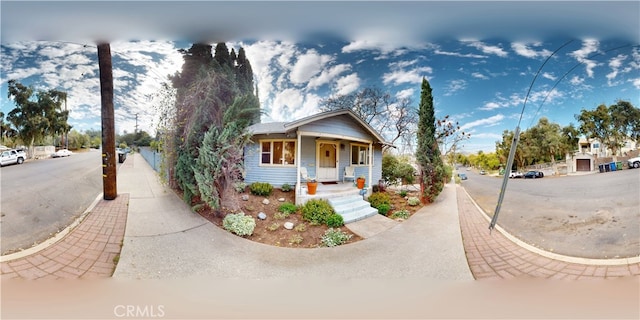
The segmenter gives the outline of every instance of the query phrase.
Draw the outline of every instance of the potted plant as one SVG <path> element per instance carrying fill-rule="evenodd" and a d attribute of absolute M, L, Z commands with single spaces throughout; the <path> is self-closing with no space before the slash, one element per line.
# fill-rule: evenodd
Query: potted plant
<path fill-rule="evenodd" d="M 356 180 L 357 184 L 357 188 L 359 189 L 363 189 L 365 184 L 365 177 L 364 175 L 360 175 Z"/>
<path fill-rule="evenodd" d="M 313 195 L 316 193 L 317 187 L 317 181 L 315 177 L 310 177 L 308 178 L 307 179 L 307 188 L 308 194 Z"/>

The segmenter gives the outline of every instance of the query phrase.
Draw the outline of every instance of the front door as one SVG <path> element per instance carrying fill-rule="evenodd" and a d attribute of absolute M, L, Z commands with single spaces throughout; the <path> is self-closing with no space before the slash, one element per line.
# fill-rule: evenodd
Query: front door
<path fill-rule="evenodd" d="M 338 143 L 334 142 L 326 141 L 318 141 L 317 148 L 317 179 L 320 181 L 338 181 L 338 154 Z"/>

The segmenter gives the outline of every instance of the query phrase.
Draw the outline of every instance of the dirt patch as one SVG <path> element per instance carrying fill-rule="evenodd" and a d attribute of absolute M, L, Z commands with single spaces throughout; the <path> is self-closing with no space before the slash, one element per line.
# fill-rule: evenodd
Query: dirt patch
<path fill-rule="evenodd" d="M 267 197 L 252 195 L 247 188 L 244 193 L 237 193 L 238 201 L 244 213 L 254 218 L 256 222 L 256 226 L 252 235 L 244 238 L 261 243 L 280 247 L 301 248 L 316 248 L 322 245 L 321 238 L 329 227 L 325 225 L 313 225 L 303 219 L 300 211 L 292 214 L 285 218 L 278 214 L 278 209 L 284 202 L 295 203 L 295 195 L 294 191 L 285 192 L 275 187 L 271 195 Z M 410 216 L 419 210 L 423 205 L 409 206 L 406 198 L 419 195 L 417 191 L 408 191 L 404 197 L 396 191 L 386 190 L 391 200 L 392 208 L 386 215 L 390 217 L 396 212 L 403 209 L 408 211 Z M 215 212 L 206 206 L 201 206 L 197 213 L 222 229 L 223 215 Z M 345 226 L 339 229 L 352 236 L 348 243 L 353 243 L 364 239 L 354 233 Z M 294 228 L 290 230 L 283 227 L 286 222 L 293 222 Z M 259 212 L 264 212 L 267 217 L 263 220 L 258 218 Z M 248 196 L 248 200 L 241 200 L 243 195 Z M 268 205 L 263 201 L 268 199 Z M 400 222 L 405 219 L 395 219 Z"/>

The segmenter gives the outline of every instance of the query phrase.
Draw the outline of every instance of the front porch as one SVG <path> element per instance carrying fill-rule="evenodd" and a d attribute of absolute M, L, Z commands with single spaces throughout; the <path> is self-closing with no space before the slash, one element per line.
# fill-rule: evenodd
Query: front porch
<path fill-rule="evenodd" d="M 330 184 L 319 182 L 315 194 L 313 195 L 308 194 L 306 182 L 302 181 L 300 187 L 295 190 L 299 190 L 296 194 L 296 205 L 302 205 L 312 199 L 323 199 L 328 200 L 341 197 L 359 195 L 362 190 L 357 188 L 354 183 L 349 181 L 345 182 L 338 182 Z"/>

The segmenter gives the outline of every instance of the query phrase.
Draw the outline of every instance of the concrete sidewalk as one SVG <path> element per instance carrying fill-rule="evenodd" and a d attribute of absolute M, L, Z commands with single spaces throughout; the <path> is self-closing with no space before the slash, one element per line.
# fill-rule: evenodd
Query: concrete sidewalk
<path fill-rule="evenodd" d="M 129 212 L 123 248 L 114 277 L 136 279 L 157 279 L 195 277 L 203 276 L 228 279 L 279 279 L 304 278 L 313 275 L 330 275 L 334 279 L 377 279 L 416 278 L 446 280 L 473 280 L 472 275 L 466 261 L 457 212 L 456 186 L 452 184 L 446 186 L 437 202 L 419 211 L 406 222 L 381 227 L 376 221 L 355 223 L 352 227 L 369 236 L 366 240 L 333 248 L 301 249 L 281 248 L 253 242 L 234 235 L 212 224 L 191 210 L 170 190 L 159 183 L 156 174 L 137 153 L 132 167 L 121 168 L 118 191 L 130 194 Z M 374 223 L 369 228 L 366 223 Z"/>

